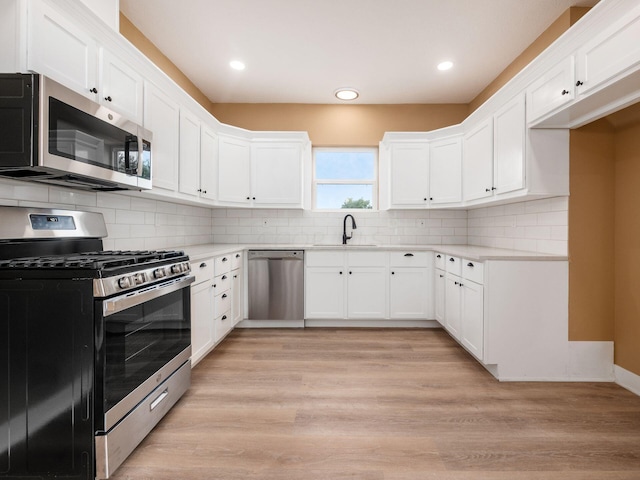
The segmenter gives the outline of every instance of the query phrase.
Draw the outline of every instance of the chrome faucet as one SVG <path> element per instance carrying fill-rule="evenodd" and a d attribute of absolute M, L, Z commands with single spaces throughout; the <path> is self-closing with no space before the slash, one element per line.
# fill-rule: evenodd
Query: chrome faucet
<path fill-rule="evenodd" d="M 343 232 L 342 245 L 346 245 L 348 240 L 349 240 L 353 237 L 351 236 L 347 236 L 346 231 L 347 218 L 350 217 L 351 219 L 352 226 L 352 230 L 358 229 L 357 228 L 356 223 L 354 218 L 351 214 L 347 214 L 344 218 L 343 223 Z"/>

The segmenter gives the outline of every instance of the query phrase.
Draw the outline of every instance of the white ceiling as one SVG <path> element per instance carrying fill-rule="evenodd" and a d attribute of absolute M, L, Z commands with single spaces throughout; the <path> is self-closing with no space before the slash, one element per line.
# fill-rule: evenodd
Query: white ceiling
<path fill-rule="evenodd" d="M 468 103 L 570 6 L 593 6 L 598 0 L 180 0 L 120 0 L 120 9 L 159 49 L 179 67 L 213 103 L 342 103 L 332 95 L 337 88 L 347 86 L 360 90 L 360 98 L 352 103 L 373 104 L 427 103 Z M 453 60 L 455 67 L 447 72 L 439 72 L 435 66 L 443 60 Z M 229 61 L 239 59 L 247 64 L 244 72 L 229 69 Z"/>

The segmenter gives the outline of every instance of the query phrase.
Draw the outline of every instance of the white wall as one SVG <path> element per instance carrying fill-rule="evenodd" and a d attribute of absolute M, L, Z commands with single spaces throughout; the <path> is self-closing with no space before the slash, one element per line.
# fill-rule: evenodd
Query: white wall
<path fill-rule="evenodd" d="M 344 212 L 320 212 L 296 210 L 274 210 L 195 207 L 115 193 L 95 193 L 17 181 L 0 180 L 0 204 L 98 211 L 104 215 L 109 235 L 104 242 L 105 249 L 157 249 L 207 243 L 294 244 L 330 244 L 341 243 Z M 543 253 L 567 254 L 568 197 L 548 199 L 466 210 L 408 210 L 354 213 L 358 227 L 353 234 L 352 244 L 407 245 L 430 244 L 470 244 L 535 251 Z"/>

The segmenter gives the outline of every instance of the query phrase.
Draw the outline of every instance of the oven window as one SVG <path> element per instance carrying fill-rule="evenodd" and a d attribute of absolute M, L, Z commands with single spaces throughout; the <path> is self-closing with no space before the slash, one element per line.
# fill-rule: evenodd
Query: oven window
<path fill-rule="evenodd" d="M 138 148 L 137 137 L 119 128 L 60 101 L 50 96 L 49 101 L 49 153 L 85 163 L 131 175 L 136 175 L 138 166 Z"/>
<path fill-rule="evenodd" d="M 190 345 L 189 287 L 182 289 L 112 315 L 105 319 L 105 337 L 106 357 L 104 386 L 105 412 L 115 405 L 177 355 Z"/>

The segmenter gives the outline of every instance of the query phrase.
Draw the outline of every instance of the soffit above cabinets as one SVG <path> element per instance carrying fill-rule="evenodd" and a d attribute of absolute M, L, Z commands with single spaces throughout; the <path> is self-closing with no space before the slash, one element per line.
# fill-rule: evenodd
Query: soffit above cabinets
<path fill-rule="evenodd" d="M 592 7 L 598 0 L 405 0 L 394 2 L 386 0 L 183 0 L 120 0 L 121 11 L 214 103 L 341 103 L 332 94 L 340 87 L 357 88 L 361 95 L 354 103 L 371 104 L 436 103 L 468 103 L 568 8 L 573 6 Z M 246 65 L 246 70 L 238 71 L 228 67 L 231 60 L 242 60 Z M 438 71 L 437 64 L 450 59 L 455 66 L 446 72 Z"/>

